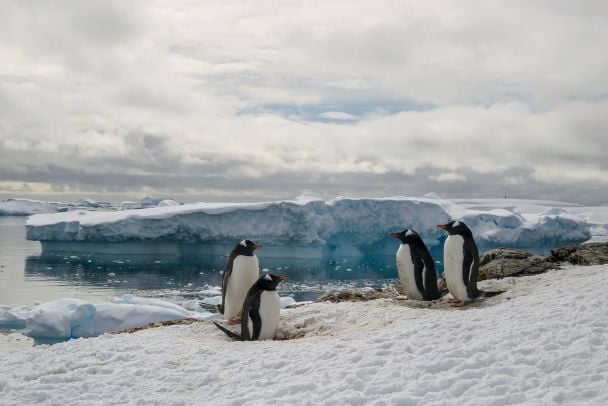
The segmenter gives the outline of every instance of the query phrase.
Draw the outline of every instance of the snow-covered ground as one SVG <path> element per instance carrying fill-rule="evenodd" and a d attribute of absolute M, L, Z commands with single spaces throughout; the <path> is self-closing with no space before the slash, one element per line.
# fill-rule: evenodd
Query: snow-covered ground
<path fill-rule="evenodd" d="M 249 405 L 286 404 L 330 405 L 339 404 L 469 405 L 540 404 L 608 405 L 608 304 L 605 291 L 608 266 L 580 267 L 570 266 L 540 275 L 486 282 L 485 288 L 507 288 L 506 293 L 461 309 L 450 308 L 444 302 L 425 307 L 419 303 L 385 299 L 362 303 L 320 303 L 282 311 L 279 337 L 304 337 L 285 341 L 233 342 L 208 322 L 151 329 L 131 334 L 107 335 L 7 353 L 0 360 L 0 403 L 10 405 L 43 404 Z"/>
<path fill-rule="evenodd" d="M 41 241 L 45 249 L 66 249 L 66 243 L 76 243 L 69 248 L 76 249 L 79 244 L 87 250 L 111 249 L 114 254 L 119 247 L 103 247 L 105 242 L 141 243 L 153 242 L 172 243 L 204 243 L 211 247 L 217 247 L 217 253 L 225 254 L 226 246 L 244 238 L 249 238 L 263 243 L 266 247 L 261 255 L 297 257 L 332 253 L 337 255 L 368 254 L 393 254 L 394 242 L 387 236 L 389 232 L 407 228 L 417 230 L 429 246 L 438 246 L 445 235 L 435 225 L 459 218 L 467 223 L 481 246 L 552 247 L 583 242 L 591 237 L 589 226 L 583 218 L 567 211 L 564 207 L 577 206 L 553 202 L 496 200 L 486 203 L 457 202 L 430 197 L 416 198 L 401 197 L 366 199 L 340 198 L 324 200 L 306 195 L 295 200 L 260 203 L 202 203 L 113 212 L 72 211 L 65 213 L 34 215 L 27 220 L 27 239 Z"/>

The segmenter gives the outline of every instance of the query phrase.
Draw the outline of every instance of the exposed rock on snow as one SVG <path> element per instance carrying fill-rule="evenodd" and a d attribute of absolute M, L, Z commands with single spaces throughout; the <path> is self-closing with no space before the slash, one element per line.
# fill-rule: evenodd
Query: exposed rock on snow
<path fill-rule="evenodd" d="M 374 300 L 384 298 L 395 298 L 402 294 L 394 288 L 376 289 L 366 289 L 353 288 L 341 291 L 334 291 L 325 293 L 315 300 L 316 303 L 325 302 L 333 302 L 331 303 L 365 301 Z"/>
<path fill-rule="evenodd" d="M 487 252 L 480 257 L 480 264 L 478 280 L 501 278 L 512 276 L 517 276 L 528 275 L 546 272 L 547 270 L 557 268 L 558 265 L 550 261 L 547 257 L 516 250 L 503 248 L 499 248 Z"/>
<path fill-rule="evenodd" d="M 590 238 L 589 226 L 581 218 L 560 209 L 533 213 L 520 212 L 513 208 L 468 209 L 446 200 L 423 198 L 349 199 L 341 198 L 325 201 L 305 196 L 300 200 L 259 203 L 204 203 L 112 212 L 96 212 L 84 211 L 33 216 L 27 221 L 27 239 L 42 241 L 44 249 L 52 249 L 59 243 L 89 243 L 112 242 L 137 243 L 153 241 L 167 243 L 201 243 L 222 253 L 237 240 L 248 238 L 263 242 L 265 246 L 261 256 L 289 256 L 294 257 L 327 255 L 392 254 L 395 250 L 395 242 L 386 234 L 406 227 L 417 230 L 429 246 L 438 246 L 445 237 L 435 226 L 454 218 L 461 219 L 469 225 L 480 245 L 491 246 L 501 245 L 514 247 L 553 246 L 582 242 Z M 87 251 L 103 249 L 100 244 L 88 244 Z"/>
<path fill-rule="evenodd" d="M 608 264 L 608 243 L 590 243 L 577 246 L 564 247 L 556 250 L 552 250 L 550 260 L 554 262 L 567 262 L 578 265 L 593 265 Z"/>

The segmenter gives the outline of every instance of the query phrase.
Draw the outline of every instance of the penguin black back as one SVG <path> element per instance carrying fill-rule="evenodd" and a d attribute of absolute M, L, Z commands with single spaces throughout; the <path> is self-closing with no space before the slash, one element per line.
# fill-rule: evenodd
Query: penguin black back
<path fill-rule="evenodd" d="M 215 322 L 214 323 L 218 328 L 230 337 L 236 340 L 247 341 L 251 341 L 259 339 L 263 324 L 263 314 L 260 313 L 261 298 L 263 291 L 276 291 L 277 285 L 288 278 L 285 276 L 279 276 L 271 274 L 267 274 L 264 276 L 260 277 L 250 289 L 244 302 L 241 317 L 241 334 L 239 335 L 227 329 Z M 250 322 L 252 327 L 250 330 Z"/>
<path fill-rule="evenodd" d="M 437 277 L 435 263 L 428 249 L 419 234 L 412 230 L 407 229 L 397 233 L 388 234 L 392 237 L 398 238 L 402 244 L 407 244 L 410 248 L 411 261 L 414 265 L 414 274 L 416 286 L 419 292 L 421 292 L 424 300 L 435 300 L 442 296 L 437 286 Z"/>
<path fill-rule="evenodd" d="M 256 244 L 249 240 L 242 240 L 241 242 L 237 243 L 231 252 L 226 262 L 223 270 L 222 281 L 222 302 L 218 309 L 219 313 L 224 314 L 226 295 L 227 290 L 228 282 L 232 273 L 233 265 L 234 261 L 236 257 L 241 255 L 246 256 L 253 256 L 255 249 L 261 248 L 261 245 Z"/>
<path fill-rule="evenodd" d="M 478 289 L 477 285 L 477 281 L 479 270 L 479 252 L 473 236 L 472 232 L 466 224 L 461 221 L 451 221 L 438 227 L 448 232 L 449 236 L 459 236 L 463 238 L 462 255 L 462 278 L 463 282 L 466 287 L 468 297 L 473 300 L 481 296 L 488 297 L 502 293 L 505 291 L 489 292 L 485 292 Z"/>

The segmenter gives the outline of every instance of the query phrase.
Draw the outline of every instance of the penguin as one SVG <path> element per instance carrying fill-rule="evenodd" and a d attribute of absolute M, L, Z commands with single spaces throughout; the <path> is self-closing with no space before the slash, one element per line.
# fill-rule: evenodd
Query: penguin
<path fill-rule="evenodd" d="M 230 324 L 238 324 L 242 306 L 248 291 L 251 287 L 259 278 L 259 264 L 257 256 L 254 254 L 254 250 L 261 248 L 262 245 L 256 244 L 249 240 L 243 240 L 235 246 L 227 260 L 223 271 L 222 290 L 222 302 L 218 309 L 219 311 Z"/>
<path fill-rule="evenodd" d="M 401 283 L 404 287 L 409 299 L 430 301 L 440 298 L 441 294 L 437 286 L 437 278 L 435 264 L 428 249 L 419 235 L 415 231 L 406 229 L 398 233 L 390 233 L 389 236 L 400 239 L 401 243 L 396 255 L 397 267 Z"/>
<path fill-rule="evenodd" d="M 264 340 L 274 338 L 275 332 L 278 324 L 280 312 L 280 303 L 279 296 L 276 290 L 278 283 L 287 279 L 287 276 L 279 276 L 271 274 L 266 274 L 258 279 L 248 292 L 242 307 L 242 311 L 240 320 L 241 326 L 241 333 L 239 335 L 214 322 L 217 327 L 232 339 L 243 341 Z"/>
<path fill-rule="evenodd" d="M 438 225 L 438 227 L 448 232 L 448 236 L 444 244 L 444 274 L 448 289 L 453 298 L 449 300 L 453 307 L 460 307 L 464 306 L 465 302 L 469 302 L 481 297 L 492 297 L 505 291 L 484 292 L 477 288 L 477 279 L 479 268 L 479 253 L 471 231 L 462 221 L 452 221 L 446 224 Z"/>

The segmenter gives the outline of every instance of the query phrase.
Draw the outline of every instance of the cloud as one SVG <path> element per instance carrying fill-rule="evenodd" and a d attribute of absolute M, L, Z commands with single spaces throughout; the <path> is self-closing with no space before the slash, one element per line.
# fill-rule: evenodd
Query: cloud
<path fill-rule="evenodd" d="M 57 3 L 35 6 L 18 1 L 0 7 L 0 193 L 47 191 L 189 194 L 205 198 L 291 198 L 305 189 L 344 195 L 422 194 L 433 190 L 443 196 L 516 196 L 595 202 L 608 202 L 605 152 L 608 127 L 608 59 L 604 20 L 608 15 L 601 2 L 466 2 L 452 3 L 390 2 L 334 1 L 310 7 L 300 2 L 106 2 L 91 4 Z"/>

